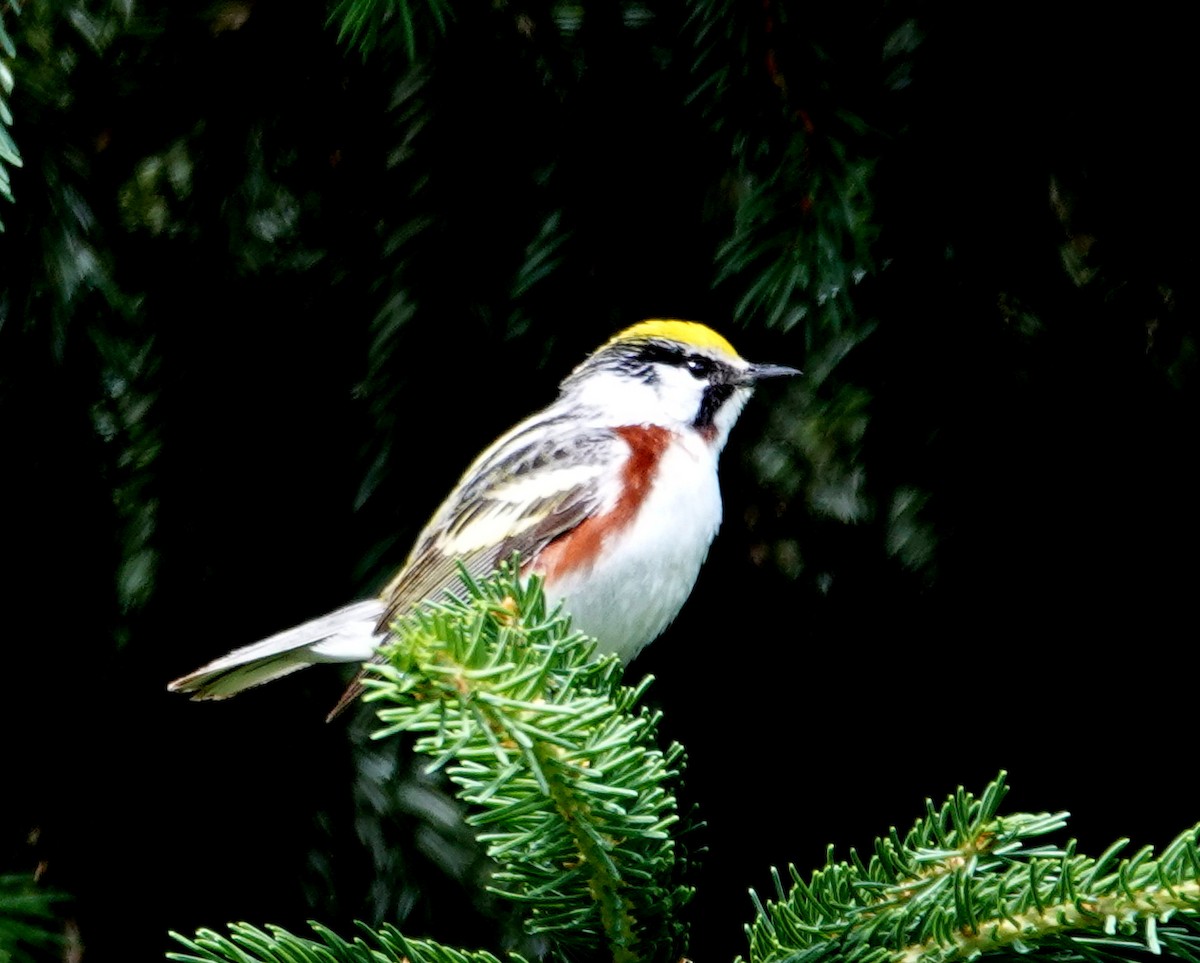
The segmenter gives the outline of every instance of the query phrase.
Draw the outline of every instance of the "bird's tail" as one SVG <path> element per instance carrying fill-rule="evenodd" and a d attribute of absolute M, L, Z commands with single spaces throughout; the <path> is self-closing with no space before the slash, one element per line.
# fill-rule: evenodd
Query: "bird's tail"
<path fill-rule="evenodd" d="M 265 683 L 310 665 L 319 663 L 364 662 L 371 658 L 383 636 L 376 632 L 385 607 L 380 598 L 353 603 L 328 614 L 233 651 L 168 684 L 169 690 L 190 693 L 195 700 L 225 699 L 245 689 Z"/>

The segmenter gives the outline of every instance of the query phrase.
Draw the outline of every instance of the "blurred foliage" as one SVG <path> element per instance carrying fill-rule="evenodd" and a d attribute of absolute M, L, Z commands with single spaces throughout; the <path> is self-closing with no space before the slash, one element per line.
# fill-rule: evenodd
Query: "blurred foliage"
<path fill-rule="evenodd" d="M 54 905 L 63 901 L 62 895 L 39 885 L 34 875 L 2 874 L 0 878 L 0 963 L 42 963 L 55 958 L 62 959 L 66 939 Z"/>
<path fill-rule="evenodd" d="M 426 53 L 426 44 L 422 44 L 418 35 L 421 29 L 438 36 L 445 34 L 449 23 L 453 18 L 453 9 L 443 0 L 427 0 L 419 4 L 411 4 L 405 0 L 342 0 L 334 4 L 329 22 L 337 27 L 339 41 L 357 49 L 366 57 L 380 47 L 385 40 L 400 41 L 404 52 L 409 60 L 416 60 L 420 54 Z"/>
<path fill-rule="evenodd" d="M 876 149 L 867 121 L 856 112 L 869 106 L 856 101 L 863 95 L 845 82 L 848 59 L 823 45 L 850 42 L 847 26 L 834 16 L 772 3 L 756 8 L 726 0 L 706 0 L 691 5 L 689 28 L 694 32 L 695 59 L 691 69 L 698 86 L 689 99 L 730 151 L 732 165 L 722 184 L 732 216 L 732 230 L 716 251 L 716 284 L 731 286 L 736 321 L 784 327 L 802 326 L 808 349 L 856 324 L 851 289 L 874 269 L 871 247 L 878 229 L 872 217 L 872 174 Z"/>
<path fill-rule="evenodd" d="M 132 800 L 171 798 L 188 837 L 139 852 L 165 884 L 144 895 L 177 930 L 195 930 L 219 896 L 285 900 L 289 885 L 335 916 L 488 934 L 511 925 L 480 887 L 485 857 L 452 825 L 446 785 L 374 750 L 345 761 L 341 733 L 280 731 L 251 716 L 188 717 L 157 701 L 163 681 L 216 653 L 376 587 L 401 560 L 421 523 L 478 448 L 547 398 L 555 380 L 619 326 L 649 315 L 691 316 L 727 331 L 749 358 L 799 365 L 807 377 L 763 394 L 744 414 L 722 468 L 727 524 L 702 577 L 702 598 L 757 598 L 777 677 L 844 724 L 889 729 L 866 708 L 850 723 L 841 700 L 853 689 L 866 707 L 926 700 L 885 689 L 911 644 L 879 645 L 916 626 L 922 653 L 951 645 L 960 678 L 996 679 L 990 641 L 1070 625 L 1034 662 L 1107 692 L 1113 681 L 1073 647 L 1120 624 L 1140 638 L 1189 612 L 1200 529 L 1194 292 L 1196 188 L 1188 132 L 1189 33 L 1177 10 L 1010 6 L 990 19 L 926 2 L 807 5 L 699 0 L 447 4 L 438 0 L 187 0 L 8 0 L 0 15 L 0 451 L 5 452 L 10 656 L 0 703 L 21 780 L 13 826 L 46 825 L 61 889 L 78 894 L 89 953 L 138 956 L 107 904 L 109 875 L 151 820 Z M 181 784 L 212 750 L 214 725 L 229 728 L 225 780 L 261 785 L 254 753 L 269 753 L 283 773 L 323 765 L 329 776 L 295 780 L 276 807 L 304 797 L 300 814 L 242 813 Z M 690 696 L 712 689 L 711 658 L 725 658 L 710 612 L 688 609 L 673 633 L 701 631 L 699 649 L 666 639 L 640 660 L 664 659 L 692 725 L 743 726 Z M 731 807 L 775 797 L 773 765 L 728 778 L 716 737 L 694 748 L 692 795 L 744 833 L 768 830 Z M 276 886 L 179 853 L 226 849 L 263 845 Z M 722 889 L 700 887 L 695 911 L 707 946 L 722 945 L 710 907 L 741 899 L 747 880 L 721 871 Z M 55 700 L 96 724 L 82 728 L 54 710 L 36 680 L 51 680 Z M 149 735 L 165 729 L 179 748 L 169 767 Z M 995 746 L 1018 743 L 1019 723 L 1006 718 Z M 966 726 L 957 760 L 981 755 Z"/>
<path fill-rule="evenodd" d="M 0 9 L 0 197 L 9 202 L 13 201 L 9 168 L 23 166 L 18 148 L 9 131 L 14 119 L 7 102 L 12 93 L 14 83 L 11 62 L 16 55 L 16 47 L 5 23 L 5 17 L 20 11 L 20 4 L 12 1 Z M 0 216 L 0 233 L 4 230 L 4 219 Z"/>

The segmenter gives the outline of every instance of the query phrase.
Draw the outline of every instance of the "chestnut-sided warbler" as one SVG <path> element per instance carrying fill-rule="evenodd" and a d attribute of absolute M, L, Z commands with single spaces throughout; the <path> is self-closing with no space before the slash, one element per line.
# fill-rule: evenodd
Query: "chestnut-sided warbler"
<path fill-rule="evenodd" d="M 227 654 L 169 684 L 171 690 L 193 693 L 195 699 L 221 699 L 315 663 L 371 660 L 396 617 L 422 599 L 438 596 L 458 583 L 458 562 L 473 575 L 484 575 L 516 551 L 524 561 L 522 574 L 542 574 L 548 602 L 563 601 L 575 627 L 598 639 L 600 649 L 630 661 L 675 618 L 690 593 L 723 516 L 717 474 L 718 456 L 758 380 L 800 373 L 789 367 L 748 363 L 722 336 L 702 324 L 677 320 L 647 320 L 620 332 L 588 357 L 562 382 L 557 400 L 502 435 L 474 461 L 419 535 L 405 565 L 377 597 L 355 603 Z M 358 693 L 353 685 L 334 713 Z"/>

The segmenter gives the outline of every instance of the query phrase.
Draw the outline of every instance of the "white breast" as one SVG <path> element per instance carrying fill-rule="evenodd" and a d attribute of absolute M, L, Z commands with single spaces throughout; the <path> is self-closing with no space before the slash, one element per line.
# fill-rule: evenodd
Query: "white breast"
<path fill-rule="evenodd" d="M 590 569 L 576 569 L 545 585 L 549 602 L 564 600 L 574 627 L 599 639 L 601 652 L 614 652 L 627 662 L 669 625 L 687 600 L 722 519 L 722 507 L 717 475 L 717 451 L 696 435 L 676 435 L 659 460 L 656 481 L 632 521 L 607 541 L 596 564 Z"/>

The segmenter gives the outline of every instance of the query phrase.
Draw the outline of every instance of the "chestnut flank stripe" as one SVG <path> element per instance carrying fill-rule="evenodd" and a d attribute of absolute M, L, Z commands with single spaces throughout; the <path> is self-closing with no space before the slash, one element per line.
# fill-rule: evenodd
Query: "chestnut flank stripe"
<path fill-rule="evenodd" d="M 631 523 L 649 494 L 657 474 L 658 464 L 671 441 L 671 432 L 663 427 L 651 425 L 631 425 L 615 429 L 615 433 L 628 444 L 630 452 L 621 472 L 622 493 L 613 508 L 604 514 L 590 517 L 572 529 L 554 538 L 531 560 L 525 569 L 542 574 L 547 581 L 553 581 L 571 572 L 590 569 L 601 553 L 607 539 Z"/>

